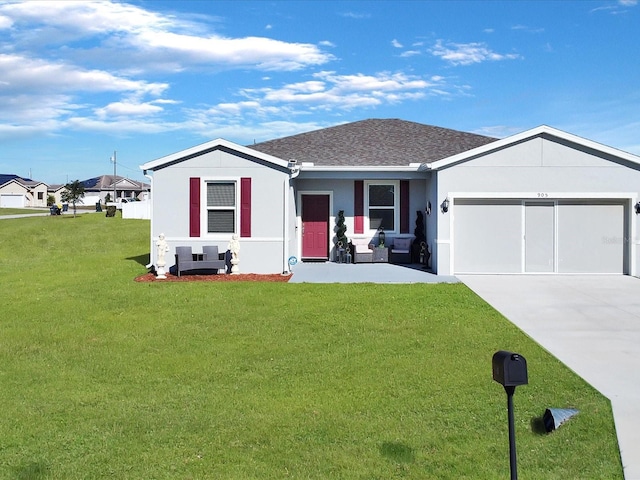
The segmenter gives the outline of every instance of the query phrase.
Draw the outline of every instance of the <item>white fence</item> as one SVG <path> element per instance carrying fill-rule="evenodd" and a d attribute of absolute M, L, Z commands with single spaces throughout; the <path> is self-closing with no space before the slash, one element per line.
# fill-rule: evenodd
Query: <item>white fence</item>
<path fill-rule="evenodd" d="M 121 203 L 122 213 L 122 218 L 129 219 L 150 219 L 151 215 L 151 201 L 135 201 L 137 202 Z"/>

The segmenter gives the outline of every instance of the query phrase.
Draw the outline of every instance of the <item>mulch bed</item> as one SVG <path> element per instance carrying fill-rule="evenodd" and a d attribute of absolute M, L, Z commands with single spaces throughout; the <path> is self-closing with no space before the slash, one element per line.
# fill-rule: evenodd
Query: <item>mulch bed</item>
<path fill-rule="evenodd" d="M 270 274 L 225 274 L 203 275 L 182 275 L 179 277 L 166 273 L 166 279 L 157 279 L 154 273 L 148 273 L 135 278 L 135 282 L 192 282 L 196 281 L 207 282 L 288 282 L 292 275 Z"/>

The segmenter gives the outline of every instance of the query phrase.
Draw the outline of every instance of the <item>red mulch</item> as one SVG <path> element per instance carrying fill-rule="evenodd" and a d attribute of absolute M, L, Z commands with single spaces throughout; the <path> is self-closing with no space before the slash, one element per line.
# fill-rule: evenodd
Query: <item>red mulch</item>
<path fill-rule="evenodd" d="M 292 275 L 270 274 L 225 274 L 203 275 L 182 275 L 179 277 L 166 273 L 166 279 L 157 279 L 154 273 L 148 273 L 135 278 L 135 282 L 191 282 L 195 281 L 214 282 L 288 282 Z"/>

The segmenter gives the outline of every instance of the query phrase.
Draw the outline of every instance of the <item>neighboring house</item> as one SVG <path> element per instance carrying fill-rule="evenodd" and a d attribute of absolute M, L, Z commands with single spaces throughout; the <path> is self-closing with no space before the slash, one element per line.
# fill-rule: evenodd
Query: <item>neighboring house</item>
<path fill-rule="evenodd" d="M 0 207 L 11 207 L 15 208 L 36 207 L 46 207 L 47 193 L 47 186 L 45 183 L 21 177 L 11 174 L 0 174 Z"/>
<path fill-rule="evenodd" d="M 85 196 L 83 199 L 83 204 L 90 205 L 98 202 L 105 203 L 107 194 L 111 202 L 120 202 L 123 200 L 147 200 L 150 187 L 149 184 L 119 176 L 107 175 L 100 176 L 81 181 L 85 189 Z"/>
<path fill-rule="evenodd" d="M 240 271 L 267 274 L 289 270 L 288 259 L 325 260 L 334 258 L 335 221 L 338 211 L 344 210 L 348 239 L 376 242 L 379 226 L 384 227 L 387 245 L 397 237 L 412 237 L 419 212 L 424 216 L 431 269 L 438 274 L 525 273 L 589 273 L 638 275 L 637 215 L 640 211 L 640 157 L 544 125 L 501 140 L 397 119 L 359 121 L 245 147 L 219 139 L 141 165 L 146 174 L 152 173 L 151 255 L 155 261 L 155 240 L 164 232 L 172 256 L 176 245 L 191 245 L 197 253 L 205 245 L 215 244 L 224 251 L 233 233 L 240 235 Z"/>
<path fill-rule="evenodd" d="M 65 185 L 63 184 L 50 184 L 48 187 L 47 193 L 48 195 L 52 195 L 54 198 L 54 204 L 58 205 L 62 204 L 62 200 L 61 196 L 65 189 Z"/>

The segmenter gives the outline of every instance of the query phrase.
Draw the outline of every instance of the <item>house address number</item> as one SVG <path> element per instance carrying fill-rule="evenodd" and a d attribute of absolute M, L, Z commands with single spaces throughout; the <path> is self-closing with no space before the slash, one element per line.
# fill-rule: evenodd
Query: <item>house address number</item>
<path fill-rule="evenodd" d="M 548 198 L 548 193 L 540 192 L 538 193 L 537 194 L 537 198 Z"/>

